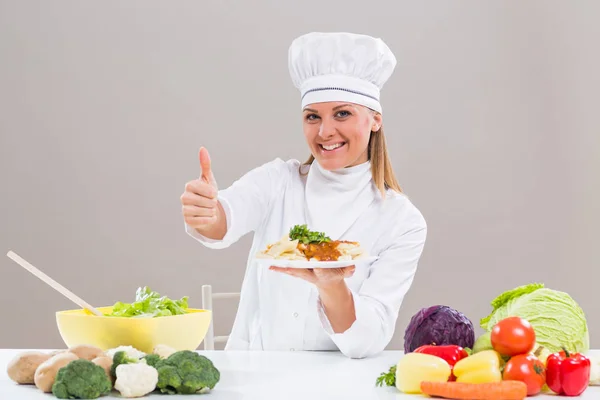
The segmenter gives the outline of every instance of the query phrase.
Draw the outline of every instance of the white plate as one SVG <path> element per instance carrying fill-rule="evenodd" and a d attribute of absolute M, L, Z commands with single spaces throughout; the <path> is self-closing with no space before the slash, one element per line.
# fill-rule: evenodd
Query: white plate
<path fill-rule="evenodd" d="M 378 259 L 375 255 L 370 257 L 363 257 L 355 260 L 337 261 L 313 261 L 293 260 L 277 259 L 257 258 L 253 259 L 261 265 L 269 267 L 270 266 L 305 269 L 326 268 L 337 268 L 366 263 L 370 263 Z"/>

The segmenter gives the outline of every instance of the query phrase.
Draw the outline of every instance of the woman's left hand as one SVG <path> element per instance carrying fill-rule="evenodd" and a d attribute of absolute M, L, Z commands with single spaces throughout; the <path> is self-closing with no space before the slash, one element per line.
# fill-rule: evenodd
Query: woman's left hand
<path fill-rule="evenodd" d="M 319 288 L 326 288 L 329 286 L 337 284 L 341 281 L 352 276 L 355 271 L 355 265 L 339 268 L 323 268 L 309 269 L 287 268 L 271 266 L 270 269 L 277 272 L 285 273 L 292 276 L 303 279 L 314 284 Z"/>

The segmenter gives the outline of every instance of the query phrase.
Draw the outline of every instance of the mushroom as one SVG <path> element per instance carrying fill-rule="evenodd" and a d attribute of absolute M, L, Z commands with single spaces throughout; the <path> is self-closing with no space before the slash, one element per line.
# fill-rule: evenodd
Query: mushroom
<path fill-rule="evenodd" d="M 86 345 L 80 345 L 76 346 L 70 347 L 68 351 L 74 354 L 79 358 L 84 359 L 90 361 L 98 357 L 106 355 L 104 351 L 96 346 Z"/>
<path fill-rule="evenodd" d="M 73 353 L 69 352 L 66 352 L 57 354 L 45 361 L 36 369 L 34 377 L 34 382 L 37 388 L 46 393 L 50 393 L 52 391 L 52 387 L 55 381 L 56 376 L 59 370 L 67 365 L 72 361 L 79 359 L 79 357 Z"/>
<path fill-rule="evenodd" d="M 52 355 L 37 351 L 28 351 L 17 354 L 9 363 L 7 367 L 7 373 L 10 379 L 19 384 L 34 384 L 34 374 L 39 365 L 49 359 Z"/>
<path fill-rule="evenodd" d="M 111 367 L 113 363 L 113 359 L 106 355 L 102 356 L 100 356 L 93 359 L 92 362 L 95 364 L 100 366 L 105 370 L 106 374 L 110 379 L 113 385 L 114 385 L 115 378 L 112 376 L 111 371 Z"/>

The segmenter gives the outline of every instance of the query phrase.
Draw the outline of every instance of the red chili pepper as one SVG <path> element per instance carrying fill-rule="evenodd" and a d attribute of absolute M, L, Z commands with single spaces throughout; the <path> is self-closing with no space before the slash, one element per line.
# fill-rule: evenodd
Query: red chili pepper
<path fill-rule="evenodd" d="M 563 351 L 552 354 L 547 358 L 546 373 L 546 379 L 548 387 L 556 394 L 570 396 L 578 396 L 585 391 L 589 384 L 590 374 L 590 360 L 585 356 L 579 353 L 570 353 L 563 347 Z"/>
<path fill-rule="evenodd" d="M 444 345 L 440 346 L 434 345 L 423 345 L 414 350 L 414 352 L 428 354 L 436 356 L 441 358 L 448 362 L 451 368 L 460 360 L 468 356 L 467 351 L 460 346 L 454 345 Z M 454 381 L 456 378 L 452 372 L 449 381 Z"/>

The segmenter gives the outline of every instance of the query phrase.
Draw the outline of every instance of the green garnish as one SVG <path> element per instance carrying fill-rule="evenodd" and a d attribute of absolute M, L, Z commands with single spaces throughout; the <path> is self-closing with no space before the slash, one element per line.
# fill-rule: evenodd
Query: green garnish
<path fill-rule="evenodd" d="M 307 227 L 307 225 L 296 225 L 290 229 L 289 236 L 290 240 L 298 240 L 304 244 L 329 242 L 332 240 L 322 232 L 310 231 Z"/>
<path fill-rule="evenodd" d="M 129 303 L 119 301 L 114 304 L 111 312 L 105 316 L 126 317 L 159 317 L 186 314 L 188 307 L 188 297 L 185 296 L 178 300 L 173 300 L 156 292 L 145 286 L 137 289 L 136 293 L 135 302 Z"/>
<path fill-rule="evenodd" d="M 376 386 L 395 386 L 396 376 L 396 365 L 394 365 L 390 367 L 390 368 L 387 372 L 383 372 L 376 380 Z"/>

